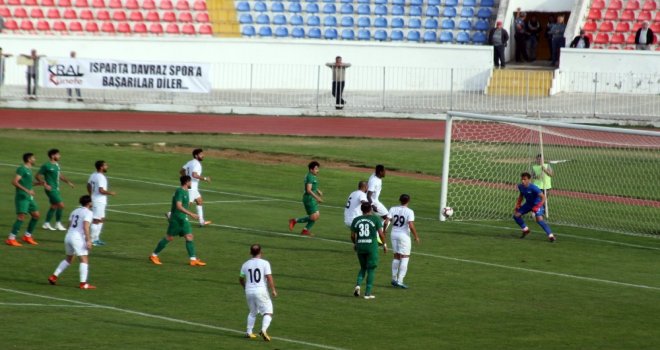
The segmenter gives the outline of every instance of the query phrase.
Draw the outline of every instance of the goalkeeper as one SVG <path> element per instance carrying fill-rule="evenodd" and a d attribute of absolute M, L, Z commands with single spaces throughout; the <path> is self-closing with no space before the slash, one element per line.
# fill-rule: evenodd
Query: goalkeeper
<path fill-rule="evenodd" d="M 550 228 L 544 220 L 544 207 L 545 197 L 541 189 L 535 185 L 531 183 L 531 174 L 525 172 L 521 174 L 521 183 L 517 185 L 517 187 L 520 193 L 517 200 L 513 218 L 516 223 L 522 228 L 522 236 L 519 238 L 525 238 L 530 232 L 522 217 L 525 214 L 529 212 L 533 212 L 537 222 L 544 230 L 550 242 L 554 242 L 556 239 L 552 233 Z M 525 200 L 524 206 L 522 203 L 523 197 Z"/>

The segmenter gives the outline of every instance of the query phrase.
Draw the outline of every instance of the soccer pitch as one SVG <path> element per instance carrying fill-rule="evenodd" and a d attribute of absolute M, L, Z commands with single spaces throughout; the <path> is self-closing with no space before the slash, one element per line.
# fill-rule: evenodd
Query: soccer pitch
<path fill-rule="evenodd" d="M 46 281 L 64 255 L 62 232 L 40 229 L 49 206 L 42 187 L 34 189 L 42 218 L 34 235 L 40 246 L 0 247 L 0 323 L 7 329 L 0 342 L 1 349 L 182 349 L 622 349 L 660 349 L 660 239 L 552 225 L 559 243 L 548 244 L 538 225 L 529 222 L 533 235 L 520 241 L 519 228 L 512 222 L 437 222 L 439 182 L 430 175 L 439 175 L 442 144 L 433 141 L 256 136 L 127 133 L 86 133 L 0 130 L 0 201 L 0 219 L 6 233 L 14 221 L 14 188 L 9 184 L 24 152 L 35 152 L 38 166 L 45 162 L 47 149 L 60 148 L 63 173 L 77 185 L 74 189 L 62 184 L 66 216 L 74 208 L 97 159 L 107 160 L 109 187 L 118 194 L 110 198 L 103 238 L 108 245 L 92 249 L 89 280 L 98 290 L 79 291 L 77 261 L 61 276 L 56 287 Z M 422 244 L 414 246 L 406 280 L 409 290 L 390 287 L 391 253 L 381 255 L 374 289 L 375 301 L 352 297 L 358 263 L 342 218 L 346 198 L 378 162 L 401 172 L 390 172 L 383 181 L 382 202 L 392 207 L 401 193 L 410 193 Z M 165 213 L 178 182 L 178 171 L 195 147 L 205 148 L 204 175 L 212 177 L 212 183 L 201 183 L 206 218 L 215 223 L 205 228 L 193 227 L 198 256 L 209 264 L 205 267 L 189 267 L 183 239 L 177 237 L 160 255 L 163 266 L 152 265 L 147 258 L 166 229 Z M 247 311 L 244 293 L 238 282 L 239 266 L 249 258 L 249 244 L 262 243 L 264 258 L 270 260 L 279 295 L 274 301 L 275 313 L 269 332 L 274 341 L 243 340 Z M 312 238 L 299 236 L 300 225 L 289 233 L 286 220 L 305 214 L 300 200 L 307 163 L 314 157 L 322 163 L 319 179 L 325 200 Z M 511 192 L 512 207 L 518 194 Z"/>

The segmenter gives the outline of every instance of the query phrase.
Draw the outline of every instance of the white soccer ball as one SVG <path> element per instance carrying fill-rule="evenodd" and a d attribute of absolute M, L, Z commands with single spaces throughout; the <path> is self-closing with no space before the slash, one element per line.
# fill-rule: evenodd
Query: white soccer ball
<path fill-rule="evenodd" d="M 445 207 L 442 212 L 443 216 L 446 216 L 444 217 L 448 218 L 452 216 L 453 216 L 454 212 L 453 208 L 449 207 Z"/>

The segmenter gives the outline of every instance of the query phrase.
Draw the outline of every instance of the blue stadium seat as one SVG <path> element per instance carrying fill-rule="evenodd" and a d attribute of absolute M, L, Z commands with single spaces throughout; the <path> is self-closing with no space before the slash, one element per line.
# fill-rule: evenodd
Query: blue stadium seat
<path fill-rule="evenodd" d="M 405 6 L 405 0 L 392 0 L 392 5 L 399 6 L 403 6 L 401 7 Z"/>
<path fill-rule="evenodd" d="M 335 0 L 323 0 L 324 3 L 335 3 Z"/>
<path fill-rule="evenodd" d="M 409 12 L 409 16 L 421 17 L 422 13 L 422 10 L 420 6 L 411 6 Z"/>
<path fill-rule="evenodd" d="M 374 11 L 375 15 L 382 16 L 388 15 L 387 14 L 388 11 L 386 6 L 382 5 L 376 5 L 376 6 Z"/>
<path fill-rule="evenodd" d="M 437 19 L 431 18 L 427 18 L 424 23 L 424 28 L 427 29 L 437 29 L 438 27 L 438 23 Z"/>
<path fill-rule="evenodd" d="M 257 1 L 254 6 L 254 11 L 259 12 L 266 12 L 267 10 L 266 4 L 265 3 L 261 1 Z"/>
<path fill-rule="evenodd" d="M 374 27 L 379 28 L 386 28 L 388 25 L 387 19 L 384 17 L 376 17 L 373 24 L 374 24 Z"/>
<path fill-rule="evenodd" d="M 376 5 L 386 5 L 388 1 L 389 0 L 375 0 L 374 3 Z"/>
<path fill-rule="evenodd" d="M 403 16 L 405 12 L 404 8 L 403 6 L 395 5 L 392 8 L 392 12 L 391 10 L 392 15 L 397 16 Z"/>
<path fill-rule="evenodd" d="M 477 6 L 477 1 L 475 0 L 464 0 L 463 2 L 463 6 L 470 6 L 472 7 Z"/>
<path fill-rule="evenodd" d="M 345 40 L 354 40 L 355 38 L 354 31 L 351 29 L 344 29 L 341 34 L 341 38 Z"/>
<path fill-rule="evenodd" d="M 324 38 L 327 39 L 337 39 L 338 34 L 336 29 L 332 28 L 326 28 L 324 32 Z"/>
<path fill-rule="evenodd" d="M 441 28 L 444 29 L 453 29 L 455 28 L 455 24 L 454 20 L 445 18 L 447 19 L 442 20 L 441 24 Z"/>
<path fill-rule="evenodd" d="M 423 41 L 426 42 L 434 42 L 437 40 L 436 33 L 435 31 L 426 31 L 424 34 Z"/>
<path fill-rule="evenodd" d="M 305 10 L 306 13 L 309 13 L 314 14 L 319 12 L 319 8 L 318 4 L 314 3 L 307 3 Z"/>
<path fill-rule="evenodd" d="M 241 14 L 239 18 L 239 23 L 242 24 L 252 24 L 253 22 L 253 18 L 251 14 Z"/>
<path fill-rule="evenodd" d="M 354 13 L 354 9 L 352 4 L 343 4 L 341 8 L 341 14 L 352 14 Z"/>
<path fill-rule="evenodd" d="M 357 11 L 359 15 L 369 15 L 371 14 L 371 10 L 369 5 L 361 4 L 360 6 L 359 4 Z"/>
<path fill-rule="evenodd" d="M 268 15 L 266 14 L 261 14 L 257 16 L 256 21 L 257 24 L 270 24 L 270 19 Z"/>
<path fill-rule="evenodd" d="M 428 6 L 439 6 L 441 5 L 441 1 L 439 0 L 428 0 L 427 5 Z"/>
<path fill-rule="evenodd" d="M 445 43 L 449 43 L 453 42 L 453 33 L 451 32 L 441 32 L 440 37 L 440 42 Z"/>
<path fill-rule="evenodd" d="M 252 26 L 244 26 L 242 30 L 242 35 L 250 37 L 255 36 L 256 34 L 255 28 Z"/>
<path fill-rule="evenodd" d="M 325 4 L 323 8 L 323 13 L 326 14 L 335 14 L 336 12 L 336 8 L 335 4 Z"/>
<path fill-rule="evenodd" d="M 380 41 L 386 41 L 387 39 L 387 33 L 385 30 L 379 29 L 381 30 L 376 30 L 374 34 L 374 39 Z"/>
<path fill-rule="evenodd" d="M 364 28 L 365 27 L 371 27 L 371 22 L 370 17 L 359 17 L 358 20 L 358 24 L 357 22 L 358 27 Z"/>
<path fill-rule="evenodd" d="M 353 27 L 354 25 L 354 18 L 351 16 L 345 16 L 341 18 L 341 26 L 344 27 Z"/>
<path fill-rule="evenodd" d="M 422 6 L 423 4 L 423 0 L 411 0 L 409 5 L 412 6 Z"/>
<path fill-rule="evenodd" d="M 474 24 L 474 29 L 476 30 L 483 31 L 487 31 L 491 28 L 490 27 L 489 23 L 485 20 L 479 20 Z"/>
<path fill-rule="evenodd" d="M 321 32 L 320 28 L 311 28 L 308 33 L 308 37 L 317 39 L 321 37 Z"/>
<path fill-rule="evenodd" d="M 259 36 L 264 37 L 271 37 L 272 35 L 272 29 L 268 26 L 263 26 L 261 27 L 260 27 L 258 32 Z"/>
<path fill-rule="evenodd" d="M 450 6 L 454 7 L 458 5 L 458 0 L 446 0 L 445 5 L 446 6 Z M 463 2 L 463 6 L 468 6 L 465 4 L 465 0 Z"/>
<path fill-rule="evenodd" d="M 320 19 L 318 16 L 312 15 L 314 16 L 309 16 L 307 19 L 307 26 L 313 27 L 317 27 L 320 26 Z"/>
<path fill-rule="evenodd" d="M 494 7 L 495 5 L 495 1 L 493 0 L 481 0 L 480 6 L 483 7 Z"/>
<path fill-rule="evenodd" d="M 404 37 L 403 32 L 400 30 L 393 30 L 391 34 L 391 40 L 394 41 L 402 41 Z"/>
<path fill-rule="evenodd" d="M 360 29 L 358 32 L 358 40 L 369 40 L 371 39 L 371 35 L 369 30 L 365 29 Z"/>
<path fill-rule="evenodd" d="M 408 41 L 412 41 L 419 42 L 420 40 L 420 35 L 419 31 L 413 30 L 411 31 L 409 31 L 407 35 L 407 39 Z"/>
<path fill-rule="evenodd" d="M 302 7 L 300 3 L 292 2 L 289 4 L 288 11 L 289 12 L 294 13 L 298 13 L 302 12 Z"/>
<path fill-rule="evenodd" d="M 475 44 L 485 44 L 487 40 L 486 34 L 482 32 L 475 32 L 472 38 L 472 42 Z"/>
<path fill-rule="evenodd" d="M 457 43 L 464 44 L 465 44 L 469 43 L 470 39 L 468 32 L 462 31 L 458 33 L 456 39 Z"/>
<path fill-rule="evenodd" d="M 460 16 L 464 18 L 470 18 L 474 17 L 474 8 L 470 7 L 464 7 L 461 9 L 461 13 Z"/>
<path fill-rule="evenodd" d="M 250 10 L 250 6 L 248 2 L 246 1 L 242 1 L 237 4 L 236 8 L 238 12 L 249 12 Z"/>
<path fill-rule="evenodd" d="M 294 27 L 291 34 L 293 38 L 304 38 L 305 34 L 304 29 L 300 27 Z"/>
<path fill-rule="evenodd" d="M 458 28 L 464 30 L 470 30 L 472 26 L 471 21 L 467 19 L 462 19 L 459 23 Z"/>
<path fill-rule="evenodd" d="M 353 0 L 341 0 L 339 1 L 343 4 L 345 3 L 352 4 L 353 2 Z"/>
<path fill-rule="evenodd" d="M 303 17 L 299 15 L 294 15 L 289 18 L 289 22 L 290 24 L 295 26 L 299 26 L 303 25 Z"/>
<path fill-rule="evenodd" d="M 272 23 L 276 25 L 285 25 L 287 22 L 286 18 L 284 15 L 278 14 L 273 17 L 273 21 Z"/>
<path fill-rule="evenodd" d="M 408 23 L 408 27 L 411 28 L 417 29 L 421 28 L 421 19 L 417 18 L 410 18 Z"/>
<path fill-rule="evenodd" d="M 392 18 L 391 25 L 392 28 L 403 28 L 404 26 L 404 22 L 403 18 L 399 17 L 394 17 L 396 18 Z"/>
<path fill-rule="evenodd" d="M 443 14 L 444 17 L 456 17 L 457 13 L 456 8 L 454 7 L 445 7 Z"/>
<path fill-rule="evenodd" d="M 314 2 L 318 2 L 320 0 L 306 0 L 306 2 L 310 3 Z"/>
<path fill-rule="evenodd" d="M 486 8 L 482 7 L 483 8 L 480 8 L 477 14 L 478 17 L 480 18 L 484 18 L 486 19 L 492 17 L 492 12 L 490 8 Z"/>
<path fill-rule="evenodd" d="M 360 4 L 370 4 L 370 0 L 357 0 L 357 3 Z"/>
<path fill-rule="evenodd" d="M 337 21 L 335 16 L 326 16 L 324 19 L 323 24 L 324 26 L 329 27 L 336 27 L 337 25 Z"/>
<path fill-rule="evenodd" d="M 285 27 L 277 27 L 275 30 L 275 36 L 278 37 L 288 37 L 289 35 L 288 29 Z"/>
<path fill-rule="evenodd" d="M 426 16 L 429 17 L 439 17 L 440 12 L 437 6 L 428 6 L 426 10 Z"/>
<path fill-rule="evenodd" d="M 283 3 L 279 2 L 273 2 L 271 5 L 271 12 L 278 13 L 280 13 L 284 12 L 284 7 Z"/>

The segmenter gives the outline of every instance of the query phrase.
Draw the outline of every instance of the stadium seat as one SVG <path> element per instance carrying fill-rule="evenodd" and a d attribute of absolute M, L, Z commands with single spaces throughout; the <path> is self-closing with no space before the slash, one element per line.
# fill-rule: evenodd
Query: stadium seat
<path fill-rule="evenodd" d="M 371 1 L 369 0 L 357 0 L 357 3 L 360 4 L 370 4 Z"/>
<path fill-rule="evenodd" d="M 445 7 L 443 12 L 443 16 L 452 18 L 457 16 L 457 12 L 455 7 Z"/>
<path fill-rule="evenodd" d="M 371 27 L 371 21 L 369 17 L 359 17 L 358 19 L 357 26 L 361 28 L 367 27 Z"/>
<path fill-rule="evenodd" d="M 302 8 L 300 3 L 292 2 L 291 2 L 288 7 L 288 12 L 293 13 L 298 13 L 302 12 Z"/>
<path fill-rule="evenodd" d="M 140 7 L 137 1 L 138 0 L 126 0 L 125 7 L 130 10 L 136 10 L 140 9 Z"/>
<path fill-rule="evenodd" d="M 474 25 L 474 29 L 476 30 L 483 31 L 488 31 L 490 28 L 489 24 L 486 20 L 480 19 L 482 20 L 478 20 Z"/>
<path fill-rule="evenodd" d="M 604 9 L 606 5 L 604 0 L 596 0 L 592 3 L 591 8 L 595 9 L 599 9 L 600 10 Z"/>
<path fill-rule="evenodd" d="M 101 32 L 109 34 L 115 34 L 116 32 L 115 26 L 114 26 L 113 22 L 104 22 L 101 27 Z M 161 27 L 161 31 L 162 33 L 162 29 Z"/>
<path fill-rule="evenodd" d="M 644 10 L 649 11 L 653 11 L 657 9 L 657 5 L 655 1 L 653 0 L 646 0 L 643 5 L 642 8 Z"/>
<path fill-rule="evenodd" d="M 317 16 L 309 16 L 307 19 L 307 26 L 316 27 L 320 26 L 320 18 Z"/>
<path fill-rule="evenodd" d="M 96 14 L 96 19 L 98 20 L 105 21 L 110 20 L 111 17 L 108 11 L 106 10 L 98 10 Z"/>
<path fill-rule="evenodd" d="M 466 30 L 470 30 L 472 27 L 471 21 L 467 19 L 463 19 L 459 22 L 458 27 L 458 29 Z M 444 20 L 443 22 L 443 27 L 444 25 Z"/>
<path fill-rule="evenodd" d="M 101 8 L 105 8 L 106 6 L 105 1 L 103 0 L 93 0 L 92 3 L 92 7 L 97 9 Z"/>
<path fill-rule="evenodd" d="M 424 23 L 424 28 L 427 29 L 437 29 L 438 27 L 438 23 L 437 19 L 433 18 L 427 18 Z"/>
<path fill-rule="evenodd" d="M 340 11 L 341 11 L 341 14 L 353 14 L 354 12 L 354 10 L 353 5 L 349 4 L 343 4 Z"/>
<path fill-rule="evenodd" d="M 369 5 L 360 4 L 357 9 L 357 13 L 360 15 L 369 15 L 371 14 L 371 10 Z"/>
<path fill-rule="evenodd" d="M 486 8 L 482 7 L 483 8 L 480 8 L 477 14 L 477 17 L 482 18 L 488 19 L 488 18 L 492 17 L 492 11 L 490 8 Z"/>
<path fill-rule="evenodd" d="M 36 29 L 41 32 L 47 32 L 51 30 L 49 22 L 45 20 L 39 20 L 37 23 Z"/>
<path fill-rule="evenodd" d="M 55 1 L 53 0 L 42 0 L 40 3 L 42 7 L 54 7 L 55 5 Z"/>
<path fill-rule="evenodd" d="M 295 26 L 299 26 L 303 25 L 304 21 L 302 16 L 298 15 L 292 15 L 294 16 L 290 16 L 289 21 L 290 24 Z"/>
<path fill-rule="evenodd" d="M 495 5 L 495 1 L 493 0 L 481 0 L 480 5 L 482 7 L 494 7 Z"/>
<path fill-rule="evenodd" d="M 621 33 L 614 33 L 611 39 L 611 43 L 614 44 L 623 44 L 625 41 L 624 35 Z"/>
<path fill-rule="evenodd" d="M 401 6 L 401 7 L 405 6 L 406 0 L 393 0 L 391 1 L 392 5 L 397 6 Z"/>
<path fill-rule="evenodd" d="M 113 12 L 112 19 L 119 22 L 125 21 L 127 20 L 127 16 L 124 10 L 117 10 Z M 176 20 L 173 13 L 171 12 L 167 12 L 163 15 L 165 16 L 172 17 L 172 21 Z"/>
<path fill-rule="evenodd" d="M 388 27 L 388 22 L 386 18 L 384 17 L 376 17 L 374 21 L 373 26 L 376 28 L 384 28 Z"/>
<path fill-rule="evenodd" d="M 311 38 L 317 39 L 321 38 L 321 33 L 320 28 L 311 28 L 308 33 L 308 37 Z"/>
<path fill-rule="evenodd" d="M 411 6 L 409 12 L 409 16 L 420 17 L 421 17 L 422 13 L 422 10 L 420 6 Z"/>
<path fill-rule="evenodd" d="M 410 6 L 414 6 L 421 7 L 423 4 L 423 0 L 410 0 L 409 6 L 410 4 Z"/>
<path fill-rule="evenodd" d="M 408 23 L 408 27 L 411 28 L 417 29 L 421 28 L 421 20 L 418 18 L 410 18 Z"/>
<path fill-rule="evenodd" d="M 199 23 L 208 23 L 211 21 L 207 12 L 199 12 L 195 17 L 195 21 Z"/>
<path fill-rule="evenodd" d="M 77 32 L 82 32 L 83 29 L 81 23 L 77 21 L 72 21 L 70 22 L 69 23 L 69 31 L 79 33 Z"/>
<path fill-rule="evenodd" d="M 86 9 L 80 11 L 79 18 L 85 20 L 94 20 L 94 15 L 91 10 Z"/>
<path fill-rule="evenodd" d="M 602 19 L 602 15 L 601 10 L 595 9 L 590 9 L 587 18 L 591 20 L 598 20 Z"/>
<path fill-rule="evenodd" d="M 44 14 L 42 9 L 40 8 L 32 8 L 30 12 L 30 17 L 34 19 L 39 19 L 44 18 Z"/>
<path fill-rule="evenodd" d="M 605 20 L 617 20 L 619 16 L 618 13 L 618 11 L 614 10 L 607 10 L 604 17 Z"/>
<path fill-rule="evenodd" d="M 642 27 L 642 22 L 635 22 L 633 25 L 632 31 L 635 32 Z"/>
<path fill-rule="evenodd" d="M 169 23 L 166 28 L 165 33 L 173 35 L 179 35 L 181 32 L 179 26 L 175 23 Z"/>
<path fill-rule="evenodd" d="M 171 1 L 172 0 L 160 0 L 159 9 L 162 10 L 172 10 L 174 7 Z"/>
<path fill-rule="evenodd" d="M 439 17 L 440 13 L 440 12 L 437 6 L 431 6 L 427 7 L 425 14 L 428 17 Z"/>
<path fill-rule="evenodd" d="M 239 17 L 239 24 L 252 24 L 254 23 L 253 18 L 251 14 L 241 14 Z"/>
<path fill-rule="evenodd" d="M 193 10 L 198 11 L 207 11 L 207 6 L 205 1 L 203 0 L 196 0 L 193 5 Z M 206 28 L 204 26 L 200 28 L 200 34 L 212 34 L 212 32 L 208 32 L 208 29 L 203 29 L 204 31 L 203 33 L 202 28 Z"/>
<path fill-rule="evenodd" d="M 621 20 L 628 21 L 634 21 L 635 19 L 635 15 L 634 11 L 630 10 L 625 10 L 623 12 L 622 11 Z"/>
<path fill-rule="evenodd" d="M 250 11 L 250 7 L 249 2 L 245 1 L 242 1 L 237 4 L 236 9 L 239 12 L 248 12 Z"/>
<path fill-rule="evenodd" d="M 388 12 L 387 7 L 383 5 L 376 5 L 375 9 L 374 10 L 375 15 L 380 16 L 386 16 Z"/>
<path fill-rule="evenodd" d="M 337 13 L 335 4 L 325 4 L 323 7 L 323 13 L 326 14 L 333 14 Z"/>
<path fill-rule="evenodd" d="M 287 21 L 285 16 L 281 14 L 278 14 L 273 17 L 273 22 L 271 22 L 275 25 L 284 25 L 288 22 Z"/>
<path fill-rule="evenodd" d="M 276 13 L 283 13 L 284 11 L 284 7 L 283 3 L 279 2 L 275 2 L 271 4 L 271 12 Z"/>
<path fill-rule="evenodd" d="M 660 33 L 660 22 L 655 22 L 650 26 L 651 30 L 655 33 Z"/>
<path fill-rule="evenodd" d="M 241 34 L 244 36 L 251 37 L 256 35 L 256 32 L 254 27 L 252 26 L 246 26 L 242 28 Z"/>
<path fill-rule="evenodd" d="M 155 0 L 144 0 L 142 3 L 142 9 L 147 10 L 154 10 L 156 9 L 156 5 L 154 1 Z"/>
<path fill-rule="evenodd" d="M 635 44 L 635 40 L 636 34 L 635 32 L 631 32 L 626 38 L 626 43 L 629 44 Z"/>
<path fill-rule="evenodd" d="M 660 11 L 657 11 L 654 19 L 655 22 L 660 22 Z"/>
<path fill-rule="evenodd" d="M 16 8 L 14 11 L 13 17 L 16 18 L 28 18 L 28 16 L 27 12 L 25 8 Z"/>
<path fill-rule="evenodd" d="M 75 7 L 81 8 L 85 8 L 89 7 L 89 5 L 87 0 L 75 0 Z"/>
<path fill-rule="evenodd" d="M 404 37 L 403 32 L 400 30 L 393 30 L 391 33 L 391 37 L 389 38 L 393 41 L 402 41 Z"/>
<path fill-rule="evenodd" d="M 475 44 L 485 44 L 487 41 L 487 37 L 485 33 L 481 32 L 476 32 L 473 34 L 472 41 Z"/>
<path fill-rule="evenodd" d="M 314 14 L 319 13 L 319 8 L 318 4 L 314 3 L 307 3 L 305 10 L 306 13 L 309 13 Z"/>
<path fill-rule="evenodd" d="M 603 21 L 599 27 L 599 31 L 602 32 L 611 32 L 614 30 L 614 26 L 612 22 L 606 21 L 604 23 Z"/>
<path fill-rule="evenodd" d="M 99 32 L 99 28 L 96 22 L 90 22 L 92 21 L 85 23 L 84 31 L 90 33 L 97 33 Z"/>
<path fill-rule="evenodd" d="M 294 27 L 291 34 L 293 38 L 303 38 L 305 37 L 305 33 L 303 28 L 299 27 Z"/>
<path fill-rule="evenodd" d="M 332 40 L 337 39 L 338 35 L 337 30 L 333 28 L 326 28 L 324 32 L 324 38 Z"/>
<path fill-rule="evenodd" d="M 441 28 L 444 29 L 453 29 L 455 28 L 455 24 L 454 20 L 450 19 L 443 19 L 441 23 Z M 468 20 L 467 27 L 468 25 L 468 27 L 464 29 L 468 29 L 470 28 L 470 24 Z"/>
<path fill-rule="evenodd" d="M 145 23 L 139 22 L 140 23 L 135 23 L 133 27 L 133 33 L 142 34 L 146 34 L 147 32 L 147 28 Z"/>
<path fill-rule="evenodd" d="M 642 10 L 637 17 L 637 20 L 640 21 L 650 21 L 653 17 L 650 11 Z"/>
<path fill-rule="evenodd" d="M 9 8 L 3 7 L 4 8 L 0 8 L 0 16 L 4 18 L 10 18 L 12 17 L 11 12 Z M 59 15 L 59 12 L 58 13 Z"/>
<path fill-rule="evenodd" d="M 352 16 L 345 16 L 341 18 L 341 26 L 344 27 L 354 27 L 354 20 Z"/>
<path fill-rule="evenodd" d="M 325 18 L 324 16 L 323 25 L 326 27 L 336 27 L 337 25 L 337 21 L 335 16 L 326 16 Z"/>
<path fill-rule="evenodd" d="M 427 0 L 427 1 L 426 5 L 429 6 L 439 6 L 441 5 L 441 1 L 439 0 Z"/>
<path fill-rule="evenodd" d="M 456 42 L 462 44 L 466 44 L 470 42 L 470 38 L 468 33 L 464 31 L 462 31 L 458 33 L 456 37 Z"/>
<path fill-rule="evenodd" d="M 345 40 L 354 40 L 355 38 L 354 31 L 351 29 L 343 29 L 341 33 L 341 38 Z"/>
<path fill-rule="evenodd" d="M 450 6 L 454 7 L 458 5 L 458 0 L 446 0 L 445 2 L 445 6 Z M 464 2 L 463 6 L 475 6 L 473 5 L 465 5 L 465 3 Z"/>
<path fill-rule="evenodd" d="M 270 24 L 270 18 L 267 14 L 261 13 L 263 14 L 258 15 L 256 19 L 256 22 L 257 24 L 266 25 Z"/>
<path fill-rule="evenodd" d="M 64 19 L 72 20 L 77 19 L 77 14 L 75 11 L 75 10 L 69 8 L 64 11 L 63 16 Z"/>
<path fill-rule="evenodd" d="M 620 0 L 611 0 L 607 8 L 611 10 L 620 10 L 623 8 L 622 1 Z M 603 9 L 604 8 L 604 4 L 603 3 L 603 7 L 595 6 L 594 7 L 595 3 L 593 4 L 592 4 L 591 8 L 599 9 Z"/>
<path fill-rule="evenodd" d="M 453 34 L 452 32 L 442 31 L 440 35 L 440 42 L 445 43 L 449 43 L 453 42 Z"/>
<path fill-rule="evenodd" d="M 268 26 L 263 26 L 259 28 L 258 35 L 261 37 L 271 37 L 272 35 L 272 29 Z"/>
<path fill-rule="evenodd" d="M 477 1 L 475 0 L 464 0 L 463 2 L 463 6 L 467 6 L 476 7 L 477 5 Z M 455 6 L 457 5 L 453 5 L 451 6 Z"/>
<path fill-rule="evenodd" d="M 385 30 L 379 29 L 374 32 L 374 39 L 378 41 L 386 41 L 387 39 L 387 33 Z"/>
<path fill-rule="evenodd" d="M 143 21 L 144 19 L 143 15 L 141 11 L 132 11 L 129 16 L 129 19 L 130 21 L 139 22 Z"/>
<path fill-rule="evenodd" d="M 608 44 L 610 41 L 609 35 L 606 33 L 598 33 L 596 37 L 594 42 L 597 44 Z"/>
<path fill-rule="evenodd" d="M 12 19 L 8 19 L 6 20 L 5 21 L 5 29 L 14 31 L 17 30 L 18 30 L 18 25 L 16 21 Z"/>
<path fill-rule="evenodd" d="M 630 10 L 638 10 L 640 7 L 639 1 L 635 0 L 628 0 L 628 2 L 626 4 L 625 9 Z"/>
<path fill-rule="evenodd" d="M 131 33 L 131 29 L 129 23 L 127 22 L 122 22 L 118 24 L 117 28 L 117 32 L 120 33 L 125 34 L 129 34 Z"/>
<path fill-rule="evenodd" d="M 474 8 L 470 7 L 463 7 L 461 10 L 460 18 L 461 17 L 466 18 L 470 18 L 474 17 Z"/>
<path fill-rule="evenodd" d="M 615 31 L 618 32 L 622 32 L 626 33 L 630 32 L 630 24 L 627 22 L 618 22 Z"/>
<path fill-rule="evenodd" d="M 436 42 L 437 40 L 437 36 L 435 31 L 426 31 L 425 33 L 424 31 L 423 41 L 426 42 Z"/>
<path fill-rule="evenodd" d="M 289 35 L 288 28 L 283 26 L 279 27 L 278 26 L 275 30 L 275 37 L 288 37 Z"/>
<path fill-rule="evenodd" d="M 257 1 L 254 5 L 253 9 L 257 12 L 266 12 L 267 10 L 266 4 L 265 3 L 261 1 Z"/>
<path fill-rule="evenodd" d="M 587 32 L 595 32 L 597 29 L 597 23 L 594 21 L 590 20 L 586 22 L 582 28 L 584 30 Z"/>
<path fill-rule="evenodd" d="M 407 32 L 407 40 L 410 41 L 419 42 L 420 40 L 420 35 L 419 31 L 414 30 Z"/>
<path fill-rule="evenodd" d="M 61 15 L 58 9 L 56 8 L 49 8 L 47 14 L 47 18 L 50 19 L 57 19 L 61 18 Z M 0 14 L 0 16 L 6 17 L 4 15 Z"/>
<path fill-rule="evenodd" d="M 186 23 L 194 22 L 193 21 L 192 15 L 190 12 L 186 11 L 182 11 L 180 12 L 179 13 L 179 19 L 178 17 L 179 22 Z M 183 28 L 182 29 L 183 31 Z"/>
<path fill-rule="evenodd" d="M 25 31 L 33 31 L 35 30 L 34 25 L 32 21 L 28 19 L 24 19 L 23 21 L 22 19 L 20 26 L 20 30 Z"/>
<path fill-rule="evenodd" d="M 191 9 L 187 0 L 177 0 L 176 7 L 175 5 L 176 10 L 181 11 L 188 11 Z M 183 28 L 182 27 L 182 32 L 183 32 Z M 186 33 L 184 33 L 184 34 L 188 34 Z"/>
<path fill-rule="evenodd" d="M 404 7 L 396 5 L 392 7 L 391 14 L 394 16 L 403 16 L 405 13 Z"/>
<path fill-rule="evenodd" d="M 53 31 L 60 32 L 67 32 L 68 30 L 65 23 L 63 21 L 59 20 L 53 23 Z"/>
<path fill-rule="evenodd" d="M 358 40 L 370 40 L 371 38 L 371 34 L 369 30 L 365 29 L 360 29 L 358 32 Z"/>
<path fill-rule="evenodd" d="M 404 22 L 403 18 L 399 17 L 394 17 L 393 19 L 392 17 L 391 26 L 393 28 L 403 28 L 404 26 Z"/>

